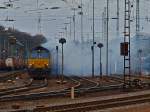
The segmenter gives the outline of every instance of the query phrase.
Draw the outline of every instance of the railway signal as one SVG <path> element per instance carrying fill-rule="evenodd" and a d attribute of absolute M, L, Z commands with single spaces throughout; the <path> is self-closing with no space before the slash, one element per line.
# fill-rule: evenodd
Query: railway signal
<path fill-rule="evenodd" d="M 104 46 L 102 45 L 104 44 L 100 43 L 97 45 L 100 49 L 100 78 L 102 78 L 102 69 L 101 56 L 101 48 Z"/>
<path fill-rule="evenodd" d="M 124 43 L 120 43 L 120 54 L 123 56 L 128 56 L 128 42 L 122 42 Z"/>
<path fill-rule="evenodd" d="M 66 39 L 64 38 L 60 38 L 59 41 L 60 44 L 61 42 L 62 46 L 62 69 L 61 73 L 62 71 L 61 76 L 61 83 L 65 82 L 64 81 L 63 70 L 64 72 L 64 57 L 63 48 L 63 44 L 67 43 L 66 42 Z"/>

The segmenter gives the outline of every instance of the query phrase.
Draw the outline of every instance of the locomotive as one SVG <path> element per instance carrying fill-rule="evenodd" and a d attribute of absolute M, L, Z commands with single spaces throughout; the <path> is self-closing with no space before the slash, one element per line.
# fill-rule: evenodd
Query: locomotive
<path fill-rule="evenodd" d="M 47 49 L 41 46 L 40 46 L 33 48 L 30 52 L 29 57 L 27 61 L 28 72 L 30 76 L 34 79 L 40 79 L 47 78 L 48 74 L 52 73 L 51 72 L 52 63 L 50 51 Z"/>

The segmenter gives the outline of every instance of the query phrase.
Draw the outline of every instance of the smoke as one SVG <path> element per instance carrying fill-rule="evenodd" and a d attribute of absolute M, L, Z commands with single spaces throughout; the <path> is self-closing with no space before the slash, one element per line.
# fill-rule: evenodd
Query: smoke
<path fill-rule="evenodd" d="M 149 34 L 141 33 L 139 35 L 138 33 L 138 37 L 136 37 L 137 35 L 136 35 L 133 37 L 131 37 L 131 51 L 130 49 L 131 57 L 131 72 L 134 74 L 139 74 L 140 70 L 140 66 L 143 74 L 150 74 L 150 59 L 149 61 L 150 57 L 150 36 Z M 112 71 L 110 72 L 119 74 L 121 73 L 122 75 L 123 71 L 123 58 L 124 57 L 120 56 L 120 42 L 122 42 L 124 41 L 120 38 L 115 38 L 117 39 L 113 39 L 110 43 L 110 44 L 112 51 L 112 57 L 110 61 L 111 65 L 111 67 L 110 67 Z M 117 68 L 116 72 L 113 71 L 115 66 L 118 66 L 115 68 Z M 139 54 L 138 50 L 139 52 L 140 49 L 142 51 L 141 54 Z M 108 55 L 111 56 L 111 54 Z"/>
<path fill-rule="evenodd" d="M 87 42 L 82 44 L 79 42 L 75 42 L 70 40 L 66 40 L 68 41 L 64 44 L 64 74 L 71 75 L 91 75 L 92 69 L 92 55 L 91 46 L 92 44 Z M 59 55 L 58 53 L 59 60 L 58 61 L 59 68 L 58 68 L 60 73 L 61 71 L 61 59 L 62 53 L 61 48 L 61 44 L 57 43 L 59 42 L 49 41 L 49 42 L 43 45 L 43 46 L 48 48 L 51 51 L 53 63 L 53 73 L 55 73 L 57 69 L 57 57 L 56 46 L 57 44 L 59 48 L 58 51 Z M 99 49 L 96 44 L 95 47 L 95 65 L 95 75 L 99 75 L 99 68 L 100 64 L 99 53 Z M 104 50 L 106 48 L 102 48 L 102 57 L 103 73 L 105 70 L 105 65 L 106 67 L 105 60 L 106 58 L 105 54 L 106 54 Z"/>
<path fill-rule="evenodd" d="M 66 40 L 68 41 L 64 44 L 64 74 L 69 75 L 91 75 L 92 73 L 92 54 L 91 47 L 92 43 L 88 42 L 82 43 L 82 44 L 79 42 L 74 42 L 70 40 Z M 123 42 L 123 38 L 119 37 L 121 38 L 116 38 L 110 41 L 109 44 L 109 60 L 108 58 L 109 63 L 108 68 L 109 74 L 123 74 L 123 56 L 120 56 L 120 43 Z M 146 45 L 144 41 L 137 40 L 139 41 L 135 40 L 135 37 L 131 39 L 131 68 L 134 73 L 138 71 L 138 67 L 135 66 L 138 65 L 139 65 L 139 58 L 136 50 L 140 48 L 136 48 L 137 44 L 138 41 L 142 47 L 143 51 L 143 53 L 142 57 L 147 57 L 146 59 L 148 60 L 149 59 L 148 55 L 150 52 L 144 48 L 149 48 L 149 43 L 148 45 L 149 40 L 145 40 L 148 41 Z M 52 40 L 43 45 L 43 46 L 48 48 L 51 51 L 53 63 L 53 72 L 55 75 L 57 68 L 57 59 L 56 46 L 57 44 L 59 48 L 58 51 L 58 69 L 60 74 L 61 72 L 61 55 L 62 57 L 61 45 L 58 40 L 56 41 L 52 41 Z M 99 57 L 99 49 L 96 44 L 94 47 L 95 49 L 95 62 L 94 67 L 95 75 L 99 75 L 100 60 Z M 103 75 L 107 74 L 106 73 L 106 43 L 104 40 L 103 44 L 104 46 L 102 49 L 102 67 Z M 149 62 L 150 61 L 145 62 L 144 60 L 142 65 L 143 71 L 150 71 Z"/>

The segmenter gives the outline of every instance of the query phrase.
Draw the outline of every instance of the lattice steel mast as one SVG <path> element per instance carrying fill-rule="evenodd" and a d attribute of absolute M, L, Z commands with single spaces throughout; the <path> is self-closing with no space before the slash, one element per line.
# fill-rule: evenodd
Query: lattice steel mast
<path fill-rule="evenodd" d="M 131 64 L 130 60 L 131 62 L 130 53 L 130 12 L 131 14 L 130 5 L 130 0 L 125 0 L 125 10 L 124 15 L 125 13 L 124 18 L 124 46 L 127 46 L 128 47 L 127 51 L 128 50 L 126 54 L 124 56 L 124 82 L 126 85 L 126 81 L 129 80 L 130 82 L 131 77 L 130 79 L 131 71 Z M 124 54 L 126 51 L 126 47 L 124 47 Z"/>

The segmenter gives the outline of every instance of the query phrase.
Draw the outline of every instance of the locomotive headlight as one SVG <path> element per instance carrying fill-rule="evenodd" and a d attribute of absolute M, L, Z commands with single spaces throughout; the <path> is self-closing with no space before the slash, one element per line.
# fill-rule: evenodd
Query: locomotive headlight
<path fill-rule="evenodd" d="M 45 64 L 45 67 L 48 68 L 48 64 Z"/>
<path fill-rule="evenodd" d="M 29 68 L 31 68 L 33 64 L 29 64 Z"/>

